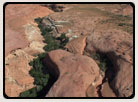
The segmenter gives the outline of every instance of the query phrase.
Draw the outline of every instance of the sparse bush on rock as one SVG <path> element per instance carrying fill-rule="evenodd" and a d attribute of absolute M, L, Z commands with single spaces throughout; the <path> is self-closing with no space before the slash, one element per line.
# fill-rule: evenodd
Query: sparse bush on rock
<path fill-rule="evenodd" d="M 102 71 L 105 72 L 106 72 L 107 69 L 113 66 L 110 60 L 105 54 L 99 53 L 92 53 L 91 56 L 97 63 Z"/>

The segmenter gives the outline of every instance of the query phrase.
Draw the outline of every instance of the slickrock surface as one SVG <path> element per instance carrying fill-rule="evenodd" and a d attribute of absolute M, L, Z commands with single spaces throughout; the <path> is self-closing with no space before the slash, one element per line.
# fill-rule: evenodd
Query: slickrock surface
<path fill-rule="evenodd" d="M 113 89 L 115 90 L 119 97 L 130 97 L 133 93 L 133 65 L 125 60 L 121 58 L 117 59 L 116 58 L 116 62 L 118 67 L 115 68 L 119 70 L 118 71 L 116 75 L 111 84 Z"/>
<path fill-rule="evenodd" d="M 43 48 L 46 44 L 43 42 L 44 38 L 42 37 L 39 29 L 34 21 L 35 18 L 40 17 L 48 16 L 49 14 L 52 19 L 58 23 L 64 23 L 57 27 L 60 34 L 65 33 L 72 40 L 66 45 L 66 49 L 70 52 L 63 50 L 57 50 L 49 52 L 48 56 L 46 57 L 44 61 L 49 70 L 52 75 L 58 79 L 51 88 L 46 97 L 99 97 L 97 86 L 101 86 L 100 91 L 103 97 L 128 97 L 132 95 L 133 91 L 133 14 L 133 8 L 129 5 L 122 5 L 116 4 L 112 5 L 100 4 L 85 5 L 77 4 L 64 4 L 65 8 L 63 12 L 54 12 L 46 7 L 38 5 L 30 4 L 10 4 L 6 6 L 5 13 L 5 58 L 6 56 L 5 64 L 6 68 L 5 69 L 5 84 L 6 92 L 7 96 L 12 97 L 18 97 L 20 93 L 34 87 L 33 83 L 34 79 L 28 74 L 31 68 L 28 64 L 34 57 L 36 55 L 44 52 Z M 102 83 L 103 77 L 105 76 L 101 76 L 101 70 L 93 59 L 83 54 L 84 51 L 88 56 L 96 52 L 106 55 L 111 61 L 113 65 L 112 70 L 116 71 L 111 75 L 107 75 L 109 79 L 113 79 L 109 82 Z"/>
<path fill-rule="evenodd" d="M 7 96 L 12 97 L 18 97 L 20 93 L 33 87 L 35 86 L 33 85 L 34 79 L 29 75 L 29 71 L 31 68 L 28 63 L 34 58 L 23 51 L 21 50 L 19 50 L 17 51 L 13 53 L 8 55 L 6 59 L 5 74 L 6 74 L 5 79 L 6 77 L 5 82 L 5 90 L 6 88 L 5 92 Z"/>
<path fill-rule="evenodd" d="M 47 65 L 50 72 L 53 76 L 58 76 L 59 73 L 59 77 L 58 79 L 55 83 L 51 88 L 49 92 L 46 96 L 47 97 L 86 97 L 86 93 L 88 86 L 94 83 L 95 85 L 95 87 L 102 82 L 102 78 L 100 78 L 100 75 L 99 70 L 100 70 L 98 66 L 94 60 L 86 56 L 82 55 L 75 54 L 75 55 L 71 53 L 67 52 L 63 50 L 57 50 L 49 52 L 48 56 L 45 58 L 44 63 Z"/>
<path fill-rule="evenodd" d="M 96 50 L 98 50 L 105 53 L 107 52 L 111 52 L 113 51 L 119 54 L 123 53 L 123 52 L 131 47 L 132 47 L 133 43 L 133 37 L 128 33 L 118 30 L 114 29 L 109 29 L 111 30 L 105 30 L 107 31 L 101 30 L 95 31 L 94 33 L 90 34 L 87 38 L 87 44 L 88 44 L 86 48 L 89 51 L 91 51 L 95 49 Z"/>
<path fill-rule="evenodd" d="M 34 19 L 38 17 L 41 17 L 46 16 L 51 13 L 52 13 L 54 12 L 45 7 L 43 7 L 39 5 L 29 4 L 30 5 L 22 4 L 9 4 L 6 6 L 5 13 L 5 55 L 7 56 L 10 52 L 19 48 L 24 48 L 28 46 L 29 45 L 29 41 L 27 40 L 25 36 L 25 32 L 24 25 L 28 24 L 26 23 L 34 22 Z"/>
<path fill-rule="evenodd" d="M 133 91 L 133 47 L 132 49 L 133 45 L 132 39 L 133 39 L 131 35 L 125 32 L 116 30 L 107 30 L 106 32 L 104 31 L 95 31 L 94 33 L 87 37 L 87 45 L 86 50 L 90 53 L 92 53 L 96 51 L 99 51 L 103 53 L 107 54 L 107 55 L 112 62 L 114 66 L 114 70 L 116 70 L 116 74 L 113 81 L 112 81 L 111 85 L 114 90 L 115 90 L 116 94 L 120 97 L 128 97 L 132 95 Z"/>
<path fill-rule="evenodd" d="M 7 96 L 12 97 L 18 97 L 20 93 L 34 87 L 33 83 L 34 81 L 33 77 L 30 76 L 29 72 L 31 68 L 31 66 L 29 66 L 29 62 L 34 58 L 33 56 L 38 54 L 44 52 L 43 48 L 45 45 L 43 42 L 43 38 L 41 35 L 41 33 L 38 28 L 36 23 L 34 23 L 34 19 L 38 17 L 41 17 L 46 16 L 54 12 L 48 9 L 48 8 L 38 5 L 28 4 L 30 5 L 22 4 L 10 4 L 6 6 L 5 19 L 5 57 L 6 55 L 5 66 L 6 66 L 5 71 L 6 76 L 5 77 L 5 92 Z"/>
<path fill-rule="evenodd" d="M 84 49 L 86 45 L 86 36 L 82 36 L 80 37 L 72 40 L 64 47 L 66 48 L 71 52 L 75 54 L 83 54 Z"/>

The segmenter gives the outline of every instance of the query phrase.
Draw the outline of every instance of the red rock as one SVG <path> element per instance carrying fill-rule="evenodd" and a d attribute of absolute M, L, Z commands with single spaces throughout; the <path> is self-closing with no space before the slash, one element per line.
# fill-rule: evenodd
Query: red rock
<path fill-rule="evenodd" d="M 129 5 L 129 7 L 128 5 L 125 9 L 124 7 L 122 14 L 125 15 L 133 15 L 133 7 Z"/>
<path fill-rule="evenodd" d="M 119 59 L 117 59 L 117 65 L 118 67 L 116 68 L 118 72 L 117 71 L 116 75 L 111 84 L 114 90 L 117 92 L 119 97 L 130 97 L 133 93 L 133 65 L 130 63 L 126 61 L 121 58 Z"/>
<path fill-rule="evenodd" d="M 86 46 L 86 36 L 82 36 L 78 38 L 76 38 L 72 40 L 68 43 L 67 44 L 65 47 L 66 48 L 71 52 L 75 54 L 83 54 L 84 49 Z"/>
<path fill-rule="evenodd" d="M 91 84 L 95 83 L 96 87 L 97 86 L 97 82 L 94 81 L 100 76 L 99 70 L 100 70 L 98 66 L 94 60 L 89 57 L 82 55 L 75 54 L 75 55 L 66 51 L 62 50 L 56 50 L 54 51 L 49 52 L 48 56 L 46 57 L 44 61 L 46 65 L 47 65 L 50 72 L 53 76 L 58 76 L 59 73 L 59 75 L 58 79 L 51 88 L 46 97 L 86 97 L 86 93 L 87 89 Z M 100 77 L 98 81 L 98 83 L 101 83 L 102 79 Z"/>
<path fill-rule="evenodd" d="M 102 97 L 116 97 L 115 93 L 113 91 L 110 87 L 108 82 L 106 82 L 102 84 L 102 87 L 101 91 Z"/>
<path fill-rule="evenodd" d="M 16 50 L 18 48 L 23 48 L 27 47 L 27 46 L 29 43 L 26 38 L 25 35 L 25 30 L 23 26 L 26 24 L 30 22 L 34 22 L 34 19 L 38 17 L 41 17 L 46 16 L 51 13 L 52 13 L 54 12 L 45 7 L 39 6 L 41 5 L 27 4 L 9 4 L 6 6 L 5 13 L 5 55 L 7 56 L 12 50 Z"/>
<path fill-rule="evenodd" d="M 42 38 L 43 38 L 38 31 L 38 28 L 35 26 L 37 25 L 34 21 L 35 18 L 40 17 L 47 16 L 51 13 L 53 13 L 54 12 L 45 7 L 39 6 L 41 5 L 27 4 L 9 4 L 6 6 L 5 13 L 5 53 L 6 59 L 5 64 L 6 62 L 5 75 L 6 73 L 5 80 L 5 92 L 7 96 L 12 97 L 18 97 L 20 93 L 34 87 L 33 81 L 34 83 L 34 79 L 31 75 L 30 77 L 29 71 L 31 70 L 31 66 L 29 66 L 29 62 L 34 58 L 32 55 L 42 52 L 42 47 L 45 45 L 41 42 L 43 41 Z M 34 27 L 33 28 L 33 29 L 30 28 Z M 29 36 L 26 35 L 28 34 Z M 36 46 L 33 45 L 38 45 Z M 33 34 L 33 38 L 32 36 Z"/>
<path fill-rule="evenodd" d="M 31 56 L 30 56 L 21 50 L 19 50 L 15 52 L 14 53 L 7 56 L 6 59 L 5 74 L 6 75 L 5 78 L 5 91 L 6 95 L 8 95 L 10 97 L 18 97 L 20 93 L 33 87 L 34 87 L 33 81 L 34 83 L 34 78 L 30 76 L 29 71 L 31 70 L 31 66 L 29 66 L 29 62 L 34 58 Z"/>
<path fill-rule="evenodd" d="M 118 97 L 128 97 L 132 95 L 133 91 L 133 56 L 133 39 L 131 35 L 127 33 L 122 31 L 112 30 L 109 30 L 105 31 L 95 31 L 94 33 L 87 37 L 87 45 L 86 49 L 90 54 L 96 51 L 102 52 L 102 53 L 106 54 L 113 64 L 114 65 L 115 75 L 112 82 L 110 83 L 112 87 L 116 93 Z M 108 96 L 107 94 L 106 96 Z"/>

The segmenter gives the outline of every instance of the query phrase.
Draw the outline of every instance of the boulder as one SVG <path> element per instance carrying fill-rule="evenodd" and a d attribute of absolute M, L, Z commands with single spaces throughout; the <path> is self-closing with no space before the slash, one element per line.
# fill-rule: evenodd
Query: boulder
<path fill-rule="evenodd" d="M 91 58 L 90 57 L 78 54 L 73 54 L 69 52 L 62 50 L 56 50 L 49 52 L 45 59 L 44 58 L 44 63 L 45 63 L 51 75 L 57 77 L 57 80 L 51 88 L 46 97 L 86 97 L 86 92 L 88 88 L 91 84 L 96 85 L 93 87 L 95 87 L 102 82 L 102 78 L 99 78 L 100 74 L 99 70 L 100 70 L 98 66 L 95 61 Z M 94 95 L 96 93 L 95 91 Z"/>
<path fill-rule="evenodd" d="M 65 48 L 69 49 L 67 50 L 75 54 L 83 54 L 83 52 L 86 46 L 86 36 L 81 36 L 78 38 L 76 38 L 72 40 L 68 43 L 67 44 L 65 47 Z"/>

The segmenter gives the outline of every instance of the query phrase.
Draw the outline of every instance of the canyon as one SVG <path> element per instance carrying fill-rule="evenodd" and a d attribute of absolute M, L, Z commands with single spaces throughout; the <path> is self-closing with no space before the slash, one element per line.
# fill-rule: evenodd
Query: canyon
<path fill-rule="evenodd" d="M 30 70 L 34 68 L 28 64 L 39 56 L 39 54 L 47 52 L 45 57 L 42 61 L 44 64 L 44 70 L 48 72 L 50 76 L 55 81 L 52 81 L 48 89 L 44 88 L 41 96 L 46 97 L 132 97 L 134 92 L 133 87 L 134 86 L 133 77 L 134 70 L 133 65 L 133 35 L 133 6 L 126 4 L 57 4 L 53 6 L 44 4 L 45 5 L 33 4 L 8 4 L 5 9 L 5 94 L 9 97 L 20 97 L 21 93 L 38 86 L 34 83 L 36 79 L 30 75 Z M 41 22 L 44 27 L 50 27 L 53 29 L 52 33 L 58 43 L 58 38 L 64 33 L 69 39 L 66 45 L 54 50 L 50 51 L 44 50 L 45 46 L 49 46 L 49 44 L 45 42 L 45 37 L 42 33 L 42 29 L 43 30 L 35 20 L 37 18 L 41 18 L 43 22 Z M 50 83 L 51 78 L 47 83 Z"/>

